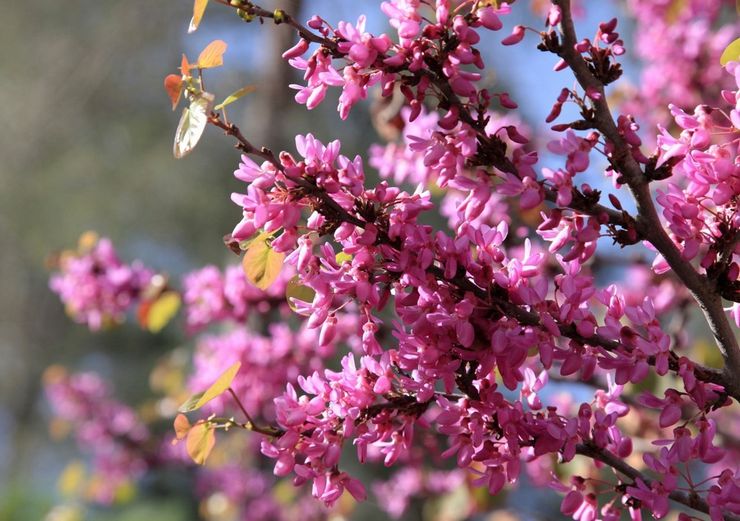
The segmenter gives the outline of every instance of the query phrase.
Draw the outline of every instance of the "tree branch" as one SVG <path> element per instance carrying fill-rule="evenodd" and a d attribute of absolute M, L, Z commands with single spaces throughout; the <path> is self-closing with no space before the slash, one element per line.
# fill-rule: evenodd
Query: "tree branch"
<path fill-rule="evenodd" d="M 558 54 L 572 69 L 578 82 L 585 90 L 593 89 L 602 95 L 596 100 L 592 100 L 595 127 L 614 145 L 615 151 L 612 158 L 612 164 L 624 178 L 637 203 L 636 230 L 660 252 L 679 279 L 685 284 L 702 310 L 725 362 L 724 375 L 726 390 L 737 399 L 740 394 L 740 346 L 736 335 L 724 311 L 721 298 L 716 289 L 705 276 L 700 274 L 686 261 L 661 224 L 649 188 L 649 182 L 621 135 L 613 118 L 606 97 L 603 84 L 592 74 L 582 56 L 575 48 L 577 39 L 570 7 L 570 0 L 553 0 L 554 4 L 560 7 L 562 12 L 562 42 Z"/>
<path fill-rule="evenodd" d="M 614 454 L 605 449 L 600 449 L 592 443 L 589 442 L 576 445 L 576 453 L 601 462 L 605 464 L 627 477 L 635 481 L 639 479 L 644 482 L 647 486 L 651 486 L 652 481 L 639 471 Z M 693 509 L 709 515 L 709 505 L 705 500 L 696 494 L 688 494 L 681 491 L 675 490 L 670 493 L 668 497 L 674 501 Z M 726 513 L 722 515 L 725 521 L 740 521 L 740 517 L 730 513 Z"/>
<path fill-rule="evenodd" d="M 438 280 L 451 284 L 463 292 L 470 292 L 482 301 L 495 306 L 505 315 L 514 319 L 524 326 L 543 327 L 539 314 L 517 305 L 487 289 L 482 288 L 466 277 L 457 275 L 451 278 L 446 277 L 443 269 L 433 264 L 427 270 Z M 258 149 L 247 140 L 236 125 L 224 122 L 216 112 L 209 114 L 209 122 L 237 140 L 236 147 L 245 153 L 254 155 L 274 165 L 277 170 L 284 171 L 282 164 L 269 149 L 264 148 Z M 342 221 L 364 228 L 368 223 L 349 213 L 332 199 L 325 191 L 302 178 L 291 178 L 289 179 L 305 189 L 307 193 L 317 198 L 324 204 Z M 578 333 L 575 325 L 558 322 L 559 331 L 564 336 L 584 344 L 601 347 L 607 351 L 616 352 L 623 345 L 619 342 L 594 333 L 591 337 L 584 337 Z M 694 372 L 697 379 L 703 382 L 721 385 L 732 396 L 740 402 L 740 386 L 733 386 L 727 375 L 717 370 L 694 363 Z M 400 251 L 402 244 L 392 240 L 383 233 L 379 233 L 378 240 Z M 678 357 L 672 355 L 669 361 L 669 368 L 674 371 L 679 370 Z M 656 358 L 652 357 L 646 361 L 653 366 Z"/>

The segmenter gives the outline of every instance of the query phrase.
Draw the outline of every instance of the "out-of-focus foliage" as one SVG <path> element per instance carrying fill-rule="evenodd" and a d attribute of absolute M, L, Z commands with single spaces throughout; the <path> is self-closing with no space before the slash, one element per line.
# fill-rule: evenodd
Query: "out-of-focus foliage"
<path fill-rule="evenodd" d="M 227 28 L 227 43 L 260 38 L 264 56 L 276 56 L 292 37 L 287 30 L 281 35 L 285 42 L 270 43 L 267 31 L 247 36 L 236 31 L 243 25 L 225 12 L 214 11 L 196 34 L 186 37 L 181 29 L 190 16 L 191 5 L 177 2 L 72 0 L 65 2 L 11 2 L 4 5 L 0 35 L 3 57 L 0 67 L 0 116 L 7 126 L 0 136 L 0 314 L 0 521 L 40 520 L 61 499 L 55 482 L 75 452 L 63 426 L 47 427 L 40 385 L 42 370 L 53 363 L 102 371 L 125 401 L 136 403 L 149 394 L 148 375 L 156 360 L 176 344 L 170 332 L 155 336 L 136 328 L 120 328 L 90 336 L 85 329 L 70 322 L 48 288 L 47 255 L 75 243 L 80 231 L 93 228 L 114 239 L 125 257 L 137 256 L 176 275 L 207 262 L 220 264 L 227 253 L 219 238 L 231 228 L 238 210 L 222 202 L 237 186 L 231 175 L 236 155 L 227 139 L 207 139 L 185 162 L 172 159 L 172 135 L 180 114 L 161 109 L 168 99 L 162 89 L 162 76 L 178 67 L 182 49 L 195 57 L 214 36 L 208 31 Z M 271 125 L 258 125 L 263 135 L 255 140 L 279 148 L 291 142 L 293 132 L 309 128 L 326 133 L 330 122 L 280 101 L 291 93 L 280 70 L 245 54 L 233 54 L 230 71 L 213 76 L 220 92 L 234 92 L 233 98 L 257 90 L 229 109 L 235 122 L 272 120 Z M 195 519 L 198 509 L 185 494 L 189 487 L 182 476 L 147 484 L 127 508 L 89 512 L 86 519 Z M 344 134 L 364 148 L 372 137 L 365 129 L 344 125 Z M 54 511 L 55 519 L 73 520 L 81 512 L 65 508 Z M 274 106 L 287 108 L 275 117 Z"/>

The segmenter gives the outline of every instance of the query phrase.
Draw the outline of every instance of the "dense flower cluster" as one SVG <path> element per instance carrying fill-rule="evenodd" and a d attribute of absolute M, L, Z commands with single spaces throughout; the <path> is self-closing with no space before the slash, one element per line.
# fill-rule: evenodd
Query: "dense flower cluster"
<path fill-rule="evenodd" d="M 364 19 L 332 25 L 315 15 L 305 27 L 280 10 L 270 13 L 248 2 L 231 2 L 243 19 L 270 18 L 295 28 L 301 40 L 283 56 L 305 74 L 295 99 L 311 109 L 321 103 L 330 87 L 341 88 L 338 109 L 342 119 L 377 85 L 383 98 L 402 97 L 400 141 L 371 149 L 369 164 L 380 172 L 381 182 L 369 181 L 362 158 L 342 155 L 339 140 L 324 143 L 311 134 L 296 136 L 296 154 L 257 148 L 215 112 L 208 119 L 236 139 L 244 155 L 235 176 L 247 186 L 232 198 L 243 214 L 231 237 L 236 244 L 269 235 L 261 250 L 285 255 L 286 268 L 266 292 L 249 286 L 240 270 L 207 267 L 186 277 L 184 296 L 191 333 L 223 319 L 243 324 L 223 335 L 203 337 L 196 348 L 191 389 L 206 389 L 231 363 L 242 363 L 228 391 L 206 404 L 206 413 L 242 412 L 245 422 L 211 416 L 199 422 L 200 429 L 241 427 L 262 434 L 258 450 L 273 461 L 273 474 L 309 488 L 329 508 L 346 493 L 358 500 L 366 499 L 366 487 L 340 461 L 351 446 L 358 461 L 404 466 L 388 483 L 373 486 L 392 515 L 401 515 L 411 497 L 449 490 L 466 482 L 495 494 L 528 472 L 531 481 L 563 493 L 561 512 L 579 521 L 618 520 L 625 511 L 636 521 L 646 512 L 662 519 L 675 501 L 720 521 L 740 517 L 738 453 L 726 448 L 728 411 L 740 398 L 740 346 L 722 301 L 730 302 L 730 316 L 740 328 L 740 161 L 740 98 L 735 87 L 723 91 L 717 103 L 690 110 L 670 105 L 678 132 L 660 128 L 655 152 L 645 150 L 638 120 L 626 113 L 612 117 L 604 87 L 619 80 L 625 47 L 615 18 L 598 24 L 593 40 L 577 38 L 568 0 L 555 0 L 548 9 L 543 31 L 515 25 L 502 45 L 524 44 L 528 32 L 539 37 L 539 50 L 555 54 L 554 69 L 573 71 L 578 87 L 563 88 L 546 119 L 559 134 L 545 145 L 554 162 L 543 166 L 517 113 L 495 113 L 493 101 L 509 112 L 518 107 L 508 93 L 481 89 L 484 64 L 478 46 L 482 31 L 498 31 L 512 7 L 503 2 L 389 0 L 380 5 L 398 37 L 367 33 Z M 687 327 L 697 301 L 710 326 L 725 369 L 704 366 Z M 706 24 L 680 34 L 679 43 L 687 50 L 708 27 L 698 11 L 716 19 L 720 2 L 689 2 L 690 8 L 678 15 L 678 27 Z M 604 238 L 652 257 L 629 267 L 621 280 L 608 267 L 610 253 Z M 557 478 L 554 467 L 580 457 L 595 463 L 587 469 Z M 651 86 L 647 100 L 688 83 L 668 75 L 668 82 Z M 223 483 L 230 496 L 257 506 L 260 497 Z M 667 2 L 648 2 L 645 12 L 667 21 Z M 428 224 L 435 207 L 449 220 L 446 232 Z M 576 106 L 579 120 L 558 124 L 565 103 Z M 720 69 L 703 63 L 692 81 L 705 82 Z M 422 447 L 438 467 L 457 469 L 434 473 L 419 462 Z M 598 170 L 613 182 L 615 192 L 602 200 Z M 730 63 L 726 70 L 740 83 L 740 64 Z M 637 202 L 632 214 L 621 201 L 631 197 Z M 266 500 L 264 517 L 279 516 Z M 676 103 L 697 103 L 690 92 Z M 579 398 L 557 393 L 578 388 Z M 443 193 L 439 206 L 431 194 Z M 612 469 L 605 483 L 602 468 Z"/>
<path fill-rule="evenodd" d="M 86 325 L 92 330 L 97 330 L 105 326 L 121 322 L 127 312 L 134 304 L 154 276 L 154 272 L 137 261 L 131 264 L 125 264 L 119 258 L 110 240 L 106 238 L 98 239 L 87 235 L 88 244 L 82 244 L 77 252 L 63 252 L 58 261 L 59 273 L 53 275 L 50 281 L 50 288 L 58 294 L 65 305 L 67 312 L 75 321 Z"/>
<path fill-rule="evenodd" d="M 658 190 L 657 200 L 674 240 L 679 244 L 683 258 L 688 261 L 697 259 L 701 267 L 708 275 L 717 277 L 730 286 L 723 296 L 736 301 L 740 290 L 734 282 L 738 280 L 740 244 L 737 240 L 737 231 L 740 226 L 740 211 L 737 206 L 740 192 L 740 164 L 737 159 L 740 142 L 740 116 L 739 105 L 740 67 L 736 61 L 727 68 L 735 77 L 735 89 L 723 91 L 723 99 L 731 105 L 715 108 L 704 105 L 697 107 L 691 115 L 673 105 L 669 106 L 676 126 L 682 130 L 677 138 L 664 129 L 658 137 L 659 157 L 657 167 L 670 162 L 674 164 L 670 181 Z M 667 265 L 660 258 L 655 261 L 657 271 L 667 269 Z"/>
<path fill-rule="evenodd" d="M 205 335 L 198 340 L 193 359 L 193 372 L 188 387 L 195 392 L 208 387 L 223 371 L 224 366 L 240 361 L 242 365 L 231 386 L 240 397 L 247 410 L 256 411 L 269 422 L 275 421 L 272 399 L 285 389 L 286 383 L 296 382 L 299 376 L 324 367 L 325 361 L 335 353 L 337 344 L 346 342 L 355 333 L 356 325 L 353 316 L 343 314 L 338 317 L 335 336 L 327 343 L 321 343 L 316 329 L 303 328 L 293 332 L 286 324 L 276 323 L 270 325 L 264 336 L 252 332 L 246 328 L 236 328 L 220 335 Z M 207 409 L 216 412 L 234 409 L 227 397 L 219 397 L 208 404 Z"/>
<path fill-rule="evenodd" d="M 701 104 L 714 105 L 720 101 L 721 88 L 730 88 L 732 84 L 716 65 L 723 50 L 740 31 L 740 23 L 730 11 L 734 8 L 733 1 L 692 0 L 683 2 L 659 0 L 628 0 L 627 5 L 629 11 L 635 15 L 635 53 L 644 64 L 636 91 L 627 97 L 624 109 L 644 122 L 654 124 L 669 124 L 670 116 L 667 107 L 672 104 L 682 109 L 689 109 Z"/>
<path fill-rule="evenodd" d="M 293 64 L 304 70 L 311 94 L 297 99 L 315 106 L 329 85 L 344 87 L 339 113 L 365 94 L 362 87 L 380 81 L 389 96 L 392 85 L 405 80 L 382 70 L 390 62 L 414 74 L 414 58 L 440 64 L 441 76 L 419 74 L 416 94 L 406 85 L 408 129 L 419 115 L 430 130 L 420 129 L 421 136 L 406 133 L 407 150 L 386 152 L 398 158 L 398 176 L 466 191 L 465 204 L 477 199 L 482 210 L 491 192 L 518 198 L 520 209 L 534 208 L 549 196 L 555 205 L 538 229 L 553 253 L 571 247 L 554 261 L 555 276 L 548 274 L 547 254 L 527 239 L 520 245 L 510 239 L 505 220 L 495 226 L 475 221 L 475 210 L 464 215 L 453 239 L 418 222 L 419 215 L 432 207 L 428 192 L 406 193 L 383 183 L 368 190 L 361 161 L 340 156 L 338 141 L 325 146 L 310 135 L 297 137 L 298 159 L 286 153 L 261 165 L 243 160 L 239 178 L 250 183 L 248 195 L 233 199 L 244 208 L 244 218 L 233 234 L 243 240 L 265 224 L 266 231 L 285 230 L 275 243 L 295 265 L 301 281 L 317 293 L 310 310 L 309 326 L 325 326 L 337 296 L 361 302 L 364 357 L 344 357 L 340 373 L 328 370 L 299 380 L 303 397 L 292 388 L 276 401 L 278 424 L 285 433 L 273 442 L 264 442 L 263 453 L 276 459 L 276 474 L 295 473 L 297 483 L 312 481 L 314 495 L 331 505 L 346 489 L 358 499 L 366 494 L 354 479 L 336 469 L 341 444 L 352 439 L 361 461 L 375 451 L 390 465 L 413 444 L 416 423 L 449 436 L 447 455 L 457 454 L 458 466 L 465 468 L 476 462 L 477 482 L 494 493 L 519 476 L 521 462 L 557 452 L 563 461 L 593 451 L 624 459 L 633 452 L 632 440 L 617 424 L 631 409 L 618 399 L 625 384 L 642 382 L 652 371 L 663 377 L 671 370 L 683 380 L 684 392 L 671 394 L 674 406 L 658 399 L 642 404 L 662 409 L 660 427 L 675 425 L 685 400 L 692 400 L 702 413 L 694 423 L 701 433 L 713 433 L 713 423 L 705 415 L 724 402 L 723 388 L 707 380 L 691 361 L 674 354 L 671 337 L 659 322 L 651 295 L 630 303 L 615 284 L 600 289 L 584 264 L 594 255 L 605 224 L 619 242 L 616 223 L 633 243 L 637 235 L 625 214 L 597 208 L 598 193 L 585 184 L 575 185 L 574 178 L 589 168 L 589 155 L 604 137 L 597 131 L 580 138 L 576 124 L 547 148 L 567 158 L 564 169 L 543 168 L 541 182 L 533 168 L 537 155 L 509 146 L 487 127 L 474 124 L 484 95 L 475 89 L 472 76 L 459 76 L 454 64 L 464 63 L 461 53 L 470 52 L 470 64 L 480 59 L 466 44 L 475 44 L 477 16 L 448 18 L 445 1 L 437 3 L 437 22 L 424 25 L 413 4 L 383 4 L 401 38 L 394 48 L 385 36 L 365 35 L 362 21 L 356 27 L 341 23 L 335 36 L 354 43 L 324 44 L 307 63 L 292 56 Z M 651 485 L 644 478 L 625 488 L 623 501 L 641 501 L 661 517 L 669 495 L 679 487 L 676 466 L 692 458 L 712 464 L 720 451 L 705 434 L 695 439 L 688 429 L 677 429 L 664 450 L 643 455 L 648 467 L 663 477 Z M 543 405 L 539 395 L 553 366 L 562 377 L 576 375 L 584 382 L 610 374 L 614 384 L 591 403 L 581 403 L 575 415 Z M 625 51 L 614 20 L 601 24 L 594 44 L 584 39 L 573 50 L 588 63 L 599 65 L 597 80 L 608 84 L 620 76 L 615 58 Z M 657 170 L 672 158 L 663 152 L 653 163 L 640 151 L 636 124 L 621 116 L 615 129 L 636 161 Z M 603 92 L 589 84 L 583 96 L 565 89 L 548 119 L 554 120 L 566 99 L 581 104 L 585 125 L 599 129 L 589 105 L 603 99 Z M 422 115 L 420 102 L 426 89 L 437 87 L 453 104 L 439 121 Z M 392 300 L 399 321 L 394 324 L 395 348 L 374 339 L 380 311 Z M 568 495 L 563 510 L 583 520 L 594 514 L 598 504 Z M 736 167 L 730 162 L 723 175 L 727 203 L 737 196 Z M 571 56 L 560 49 L 552 29 L 543 37 L 545 48 L 562 56 L 557 68 L 566 68 Z M 453 53 L 441 56 L 427 38 L 441 40 L 454 33 L 459 44 Z M 317 245 L 309 234 L 330 235 L 351 261 L 335 262 L 336 251 L 329 244 Z M 478 184 L 464 172 L 486 157 L 495 170 L 481 170 Z M 350 60 L 341 78 L 332 68 L 331 51 Z M 728 495 L 711 496 L 712 509 L 735 508 Z M 526 143 L 514 124 L 500 128 L 511 141 Z M 561 22 L 560 6 L 554 6 L 546 23 L 553 29 Z M 723 489 L 735 487 L 738 480 L 728 467 Z M 608 140 L 602 151 L 611 156 L 622 143 Z M 505 44 L 521 42 L 524 30 L 516 28 Z M 509 400 L 500 387 L 519 391 L 521 401 Z M 310 26 L 325 36 L 331 31 L 319 21 Z M 302 206 L 311 213 L 303 225 L 296 208 Z M 434 417 L 425 414 L 432 402 L 442 410 Z M 714 169 L 722 164 L 715 155 L 705 159 Z M 689 440 L 695 448 L 674 457 Z M 601 513 L 608 518 L 618 511 L 611 505 Z M 737 280 L 737 270 L 728 269 L 730 282 Z M 266 207 L 268 213 L 260 221 L 257 210 Z M 737 241 L 733 240 L 729 258 L 734 258 Z M 738 228 L 733 214 L 728 229 Z M 684 247 L 684 261 L 694 257 Z M 376 152 L 374 163 L 384 163 Z"/>

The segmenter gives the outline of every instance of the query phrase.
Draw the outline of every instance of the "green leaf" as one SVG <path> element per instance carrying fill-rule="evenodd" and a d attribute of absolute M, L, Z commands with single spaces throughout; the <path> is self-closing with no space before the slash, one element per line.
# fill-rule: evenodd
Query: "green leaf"
<path fill-rule="evenodd" d="M 286 299 L 291 310 L 298 312 L 296 305 L 293 301 L 293 299 L 308 303 L 313 302 L 316 292 L 311 288 L 300 283 L 300 278 L 296 275 L 287 283 L 286 290 Z"/>
<path fill-rule="evenodd" d="M 200 139 L 207 124 L 208 118 L 208 113 L 212 105 L 214 98 L 212 94 L 206 92 L 202 92 L 191 97 L 190 105 L 184 109 L 177 128 L 173 148 L 173 153 L 176 158 L 182 158 L 193 150 Z"/>
<path fill-rule="evenodd" d="M 183 413 L 192 411 L 198 409 L 210 401 L 223 393 L 229 388 L 242 363 L 238 361 L 231 366 L 206 390 L 192 396 L 179 408 L 179 412 Z"/>
<path fill-rule="evenodd" d="M 265 290 L 277 279 L 281 271 L 286 254 L 275 252 L 268 243 L 272 235 L 268 233 L 262 233 L 251 242 L 244 255 L 242 261 L 242 265 L 246 276 L 250 283 L 260 289 Z"/>
<path fill-rule="evenodd" d="M 248 85 L 238 90 L 231 94 L 221 103 L 215 106 L 213 110 L 220 110 L 224 107 L 236 101 L 242 97 L 256 90 L 256 87 L 253 85 Z"/>
<path fill-rule="evenodd" d="M 189 431 L 187 436 L 186 445 L 187 453 L 196 464 L 203 465 L 210 454 L 215 444 L 215 434 L 214 430 L 210 424 L 204 422 L 194 425 Z"/>
<path fill-rule="evenodd" d="M 740 61 L 740 38 L 737 38 L 725 48 L 720 58 L 720 63 L 723 67 L 732 61 Z"/>
<path fill-rule="evenodd" d="M 336 254 L 335 259 L 337 263 L 337 264 L 341 266 L 344 262 L 351 262 L 353 256 L 342 251 Z"/>
<path fill-rule="evenodd" d="M 200 392 L 190 396 L 178 409 L 179 412 L 184 413 L 190 412 L 195 410 L 200 407 L 199 402 L 205 393 L 206 392 Z"/>
<path fill-rule="evenodd" d="M 78 460 L 74 460 L 67 465 L 58 478 L 57 487 L 62 496 L 75 497 L 81 494 L 86 478 L 86 472 L 84 464 Z"/>
<path fill-rule="evenodd" d="M 149 331 L 153 333 L 158 333 L 164 328 L 177 313 L 181 304 L 181 299 L 179 294 L 174 291 L 166 291 L 161 295 L 149 306 L 146 318 L 146 326 Z"/>

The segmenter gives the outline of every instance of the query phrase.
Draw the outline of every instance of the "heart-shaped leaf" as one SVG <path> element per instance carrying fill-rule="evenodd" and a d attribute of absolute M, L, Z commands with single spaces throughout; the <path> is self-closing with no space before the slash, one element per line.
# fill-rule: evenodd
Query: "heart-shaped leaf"
<path fill-rule="evenodd" d="M 187 435 L 186 445 L 187 453 L 196 464 L 203 465 L 210 454 L 215 444 L 215 432 L 211 425 L 207 423 L 199 423 L 191 427 Z"/>
<path fill-rule="evenodd" d="M 242 265 L 247 279 L 255 286 L 263 290 L 267 289 L 278 277 L 282 269 L 285 257 L 284 253 L 275 252 L 268 243 L 272 235 L 268 233 L 262 233 L 250 243 L 242 260 Z"/>

